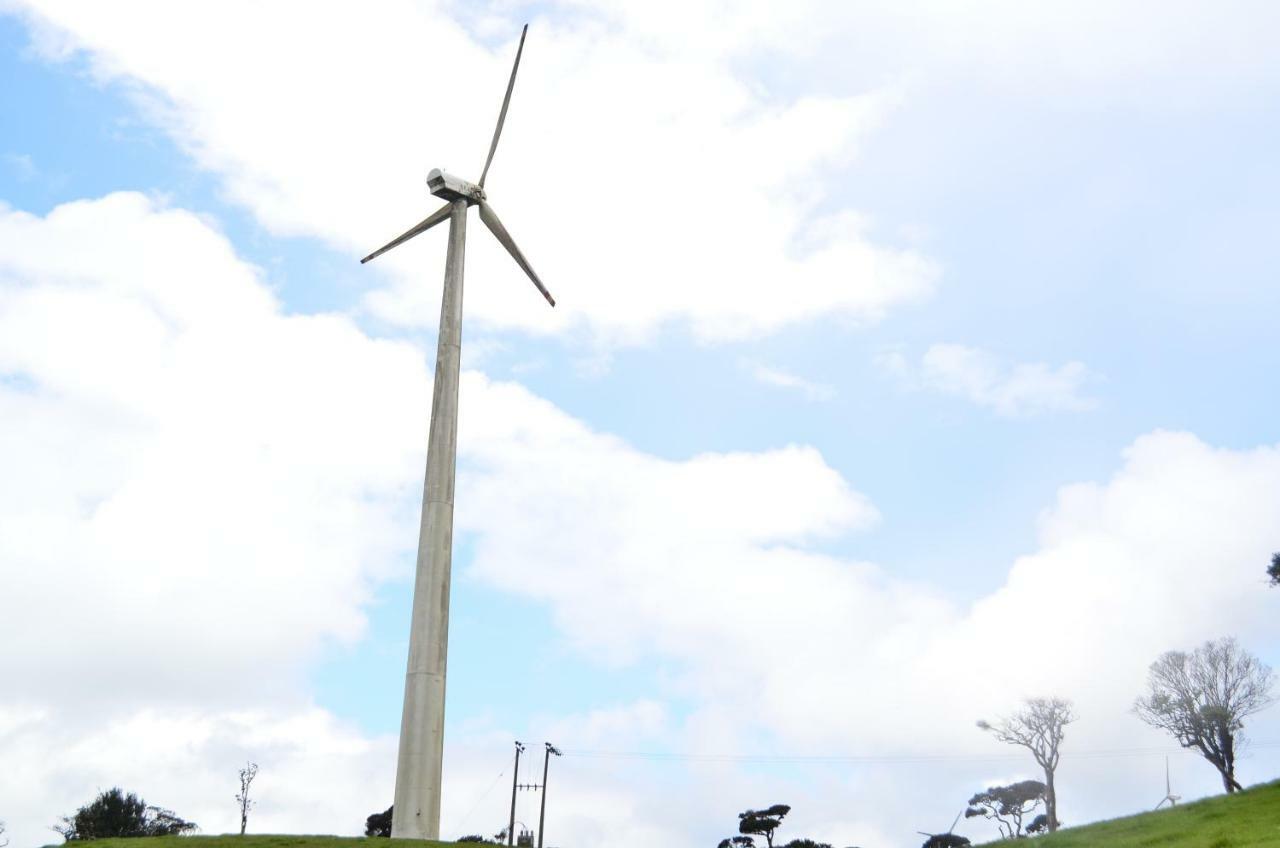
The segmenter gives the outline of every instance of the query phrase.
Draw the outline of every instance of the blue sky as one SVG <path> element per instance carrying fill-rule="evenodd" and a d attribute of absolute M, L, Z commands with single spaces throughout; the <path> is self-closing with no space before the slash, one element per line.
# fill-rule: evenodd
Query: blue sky
<path fill-rule="evenodd" d="M 863 719 L 863 733 L 833 729 L 872 690 L 893 704 L 914 686 L 943 685 L 946 630 L 964 631 L 954 650 L 1001 629 L 989 609 L 1043 601 L 1065 631 L 1125 634 L 1107 615 L 1128 615 L 1141 637 L 1094 674 L 1011 668 L 958 699 L 958 710 L 1001 709 L 1048 686 L 1100 710 L 1132 700 L 1154 643 L 1171 649 L 1232 632 L 1274 664 L 1280 657 L 1262 553 L 1280 548 L 1275 319 L 1280 309 L 1278 64 L 1265 46 L 1276 15 L 1260 5 L 1157 27 L 1138 7 L 1076 18 L 1057 5 L 1043 19 L 997 2 L 957 15 L 927 3 L 905 17 L 884 6 L 751 8 L 722 28 L 710 2 L 676 20 L 604 3 L 531 8 L 530 51 L 492 179 L 494 203 L 562 305 L 554 322 L 478 226 L 470 239 L 464 405 L 512 422 L 475 424 L 459 472 L 480 508 L 460 518 L 451 625 L 448 725 L 459 788 L 445 810 L 467 810 L 504 765 L 510 740 L 550 734 L 568 750 L 973 754 L 986 748 L 966 712 L 952 731 L 921 734 Z M 295 604 L 297 645 L 264 625 L 266 652 L 216 710 L 195 687 L 112 707 L 121 722 L 161 705 L 214 724 L 256 710 L 271 717 L 270 755 L 228 742 L 218 754 L 278 759 L 263 774 L 342 770 L 300 758 L 284 728 L 305 712 L 356 749 L 371 796 L 389 785 L 382 752 L 398 728 L 422 446 L 430 362 L 443 237 L 363 269 L 355 259 L 431 207 L 420 174 L 458 161 L 487 134 L 510 53 L 511 9 L 395 5 L 370 23 L 430 35 L 442 58 L 477 70 L 451 88 L 438 85 L 398 37 L 371 46 L 336 12 L 289 33 L 287 12 L 264 15 L 240 44 L 238 11 L 199 13 L 209 33 L 170 18 L 132 30 L 84 6 L 52 11 L 18 4 L 0 20 L 0 197 L 13 232 L 55 231 L 55 209 L 82 201 L 124 250 L 75 273 L 14 252 L 1 268 L 12 316 L 44 315 L 52 328 L 97 300 L 46 313 L 19 312 L 20 294 L 103 274 L 103 292 L 150 262 L 163 282 L 182 256 L 142 235 L 179 212 L 190 238 L 225 240 L 182 286 L 217 297 L 223 260 L 234 291 L 274 295 L 262 357 L 275 339 L 302 363 L 343 352 L 386 371 L 319 380 L 294 419 L 326 448 L 305 465 L 350 467 L 341 479 L 278 489 L 295 534 L 344 532 L 331 546 L 352 556 L 315 569 L 315 587 L 279 589 L 267 550 L 319 556 L 313 547 L 271 548 L 234 521 L 210 531 L 262 555 L 245 577 L 271 604 Z M 848 813 L 899 779 L 875 772 L 739 766 L 711 776 L 684 763 L 636 766 L 664 786 L 691 785 L 667 836 L 704 843 L 727 813 L 790 790 L 815 836 L 905 846 L 888 813 Z M 56 420 L 110 446 L 118 418 L 79 402 L 51 364 L 93 349 L 46 351 L 34 335 L 0 350 L 0 378 L 32 432 Z M 583 793 L 565 829 L 577 841 L 642 820 L 663 798 L 613 761 L 573 775 Z M 742 604 L 721 608 L 678 553 L 651 580 L 670 583 L 671 610 L 617 588 L 645 586 L 644 556 L 701 547 L 730 575 L 744 568 Z M 1 816 L 25 841 L 109 772 L 59 767 Z M 108 751 L 89 720 L 20 675 L 20 694 L 0 716 L 50 715 L 30 733 L 64 733 Z M 827 712 L 754 689 L 778 668 L 747 659 L 772 628 L 801 661 L 788 685 L 813 680 Z M 1226 539 L 1221 561 L 1172 567 L 1170 597 L 1141 596 L 1152 558 Z M 378 82 L 364 66 L 375 60 L 426 79 L 418 104 L 391 95 L 357 114 L 349 108 Z M 854 618 L 892 609 L 873 635 L 845 622 L 799 626 L 826 588 Z M 978 761 L 931 774 L 935 793 L 958 793 L 1015 766 Z M 1081 816 L 1117 815 L 1140 803 L 1079 777 Z M 318 819 L 295 786 L 265 819 L 279 829 L 305 829 Z M 1092 606 L 1083 585 L 1100 555 L 1132 565 Z M 1081 725 L 1081 747 L 1114 750 L 1142 728 Z M 576 444 L 599 479 L 537 464 Z M 90 489 L 107 502 L 133 490 L 128 462 Z M 202 333 L 238 349 L 238 317 L 230 306 Z M 232 364 L 227 393 L 248 422 L 273 408 L 239 393 Z M 1187 795 L 1215 790 L 1208 766 L 1186 758 Z M 857 650 L 901 660 L 902 675 L 838 658 Z M 578 161 L 588 188 L 537 194 Z M 1224 605 L 1200 617 L 1198 580 L 1221 582 Z M 683 504 L 660 480 L 681 480 L 716 503 Z M 1262 744 L 1248 779 L 1274 777 L 1278 754 Z M 191 791 L 173 793 L 216 823 L 229 814 Z M 596 80 L 622 87 L 632 106 L 594 101 Z M 366 387 L 373 398 L 350 429 L 341 408 Z M 137 562 L 141 582 L 157 576 L 125 539 L 111 557 Z M 554 517 L 545 537 L 519 523 L 531 507 Z M 83 389 L 132 399 L 130 376 Z M 143 195 L 127 215 L 102 204 L 115 191 Z M 147 456 L 158 424 L 121 438 Z M 1039 655 L 1073 668 L 1067 636 Z M 734 608 L 755 627 L 703 627 Z M 274 490 L 246 459 L 247 489 Z M 685 530 L 647 521 L 670 507 Z M 353 80 L 347 91 L 324 65 L 326 55 Z M 1254 738 L 1280 741 L 1274 714 Z M 157 420 L 187 420 L 177 400 Z M 29 564 L 14 546 L 0 568 Z M 115 467 L 106 446 L 87 465 Z M 24 390 L 49 408 L 17 405 Z M 181 766 L 160 757 L 147 775 Z M 1009 618 L 1005 638 L 1029 640 Z M 308 620 L 308 602 L 333 621 Z"/>

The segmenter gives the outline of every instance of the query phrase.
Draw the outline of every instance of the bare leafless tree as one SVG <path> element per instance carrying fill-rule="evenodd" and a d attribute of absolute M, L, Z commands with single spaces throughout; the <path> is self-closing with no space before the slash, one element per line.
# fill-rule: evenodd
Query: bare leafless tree
<path fill-rule="evenodd" d="M 1236 757 L 1246 742 L 1242 732 L 1244 718 L 1270 706 L 1274 675 L 1271 669 L 1243 649 L 1233 637 L 1207 642 L 1191 653 L 1172 651 L 1164 653 L 1149 668 L 1148 693 L 1135 701 L 1134 711 L 1143 722 L 1169 732 L 1185 748 L 1195 749 L 1220 772 L 1225 791 L 1230 794 L 1242 788 L 1234 773 Z"/>
<path fill-rule="evenodd" d="M 259 768 L 256 763 L 248 762 L 245 767 L 239 770 L 240 792 L 234 797 L 240 807 L 241 819 L 240 835 L 246 834 L 248 812 L 255 803 L 249 798 L 250 785 L 258 773 Z"/>
<path fill-rule="evenodd" d="M 1044 774 L 1047 826 L 1050 831 L 1056 831 L 1059 825 L 1055 781 L 1055 774 L 1060 758 L 1060 747 L 1064 737 L 1064 727 L 1077 719 L 1071 701 L 1061 698 L 1028 698 L 1018 711 L 993 723 L 982 719 L 977 722 L 979 728 L 992 734 L 999 741 L 1028 748 Z"/>

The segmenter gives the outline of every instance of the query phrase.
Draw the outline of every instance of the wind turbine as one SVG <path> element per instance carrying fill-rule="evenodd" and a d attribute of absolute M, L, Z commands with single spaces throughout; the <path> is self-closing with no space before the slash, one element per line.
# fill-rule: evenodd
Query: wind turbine
<path fill-rule="evenodd" d="M 392 837 L 438 840 L 439 828 L 452 537 L 466 217 L 470 206 L 479 206 L 479 217 L 553 307 L 555 302 L 487 201 L 484 185 L 506 117 L 527 30 L 525 24 L 489 150 L 478 184 L 472 183 L 434 168 L 426 178 L 431 193 L 445 200 L 444 205 L 415 226 L 361 260 L 363 264 L 448 219 L 449 229 L 423 500 L 395 790 Z"/>
<path fill-rule="evenodd" d="M 1154 809 L 1159 810 L 1167 801 L 1171 807 L 1175 805 L 1178 800 L 1181 800 L 1181 796 L 1173 794 L 1171 788 L 1169 766 L 1169 759 L 1166 755 L 1166 795 Z"/>
<path fill-rule="evenodd" d="M 924 844 L 924 848 L 962 848 L 971 844 L 968 838 L 953 834 L 954 829 L 964 813 L 963 809 L 955 818 L 952 825 L 945 833 L 935 834 L 918 831 L 919 835 L 924 835 L 928 838 Z"/>

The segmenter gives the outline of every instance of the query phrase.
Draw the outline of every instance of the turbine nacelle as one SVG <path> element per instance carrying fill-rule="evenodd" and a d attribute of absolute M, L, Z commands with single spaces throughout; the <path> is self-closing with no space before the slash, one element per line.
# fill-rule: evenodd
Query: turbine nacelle
<path fill-rule="evenodd" d="M 478 204 L 486 199 L 484 189 L 478 185 L 447 173 L 437 168 L 430 171 L 427 178 L 427 185 L 432 194 L 448 201 L 465 200 L 469 206 Z"/>
<path fill-rule="evenodd" d="M 480 219 L 526 274 L 551 306 L 555 307 L 555 300 L 539 278 L 487 200 L 484 185 L 505 120 L 527 31 L 527 24 L 522 31 L 517 53 L 482 174 L 478 183 L 473 183 L 445 172 L 437 168 L 430 171 L 427 178 L 427 184 L 432 194 L 446 201 L 445 205 L 397 237 L 360 260 L 364 264 L 399 245 L 451 218 L 453 203 L 464 200 L 468 207 L 478 206 Z"/>

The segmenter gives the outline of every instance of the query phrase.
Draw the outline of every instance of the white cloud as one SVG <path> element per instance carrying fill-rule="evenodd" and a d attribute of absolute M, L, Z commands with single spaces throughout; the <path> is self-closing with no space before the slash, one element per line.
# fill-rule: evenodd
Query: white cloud
<path fill-rule="evenodd" d="M 796 391 L 810 401 L 821 401 L 830 400 L 834 395 L 834 389 L 828 385 L 814 382 L 785 370 L 757 364 L 751 367 L 751 373 L 754 379 L 763 384 Z"/>
<path fill-rule="evenodd" d="M 12 211 L 0 217 L 0 372 L 16 379 L 0 385 L 1 446 L 9 479 L 0 496 L 10 529 L 0 538 L 0 556 L 14 575 L 5 590 L 14 640 L 0 661 L 0 675 L 40 681 L 33 691 L 83 685 L 86 675 L 102 682 L 104 699 L 113 697 L 120 674 L 158 648 L 179 661 L 160 676 L 140 675 L 136 683 L 162 699 L 176 687 L 217 699 L 244 679 L 276 680 L 331 639 L 353 640 L 364 630 L 359 604 L 408 546 L 399 531 L 414 524 L 402 501 L 413 485 L 425 369 L 409 346 L 369 341 L 345 317 L 282 315 L 255 270 L 236 258 L 226 240 L 190 213 L 160 209 L 139 194 L 116 194 L 98 201 L 67 204 L 43 219 Z M 73 620 L 115 637 L 85 642 L 83 630 L 39 626 L 49 617 Z M 400 395 L 370 384 L 370 373 L 414 390 Z M 75 585 L 77 592 L 52 592 L 49 587 Z"/>
<path fill-rule="evenodd" d="M 334 640 L 356 640 L 364 631 L 363 605 L 375 584 L 401 566 L 415 527 L 408 498 L 415 487 L 428 379 L 420 355 L 409 346 L 370 340 L 343 317 L 282 315 L 257 270 L 238 259 L 222 236 L 194 215 L 129 193 L 60 206 L 44 218 L 0 210 L 0 459 L 0 562 L 5 590 L 0 598 L 0 752 L 10 766 L 0 777 L 0 795 L 17 847 L 55 840 L 47 827 L 100 789 L 120 782 L 209 826 L 230 818 L 219 803 L 244 756 L 263 760 L 262 788 L 275 798 L 260 821 L 342 828 L 323 791 L 359 800 L 382 794 L 385 766 L 370 768 L 386 740 L 367 740 L 306 703 L 307 663 Z"/>
<path fill-rule="evenodd" d="M 1006 364 L 989 352 L 965 345 L 940 343 L 933 345 L 924 353 L 918 366 L 912 365 L 900 351 L 889 351 L 877 357 L 877 363 L 882 370 L 909 387 L 927 389 L 962 398 L 993 410 L 999 415 L 1013 417 L 1053 412 L 1086 411 L 1096 407 L 1098 401 L 1084 395 L 1084 385 L 1094 377 L 1082 363 L 1074 361 L 1055 367 L 1041 362 Z"/>
<path fill-rule="evenodd" d="M 534 21 L 504 136 L 489 182 L 493 204 L 561 304 L 551 311 L 476 219 L 470 223 L 468 313 L 481 326 L 547 333 L 577 330 L 599 347 L 642 342 L 669 321 L 689 325 L 702 340 L 740 339 L 826 316 L 865 323 L 930 292 L 937 270 L 924 256 L 871 242 L 860 218 L 831 205 L 824 175 L 853 157 L 862 138 L 892 105 L 894 94 L 879 90 L 852 96 L 770 97 L 733 74 L 726 56 L 697 43 L 639 38 L 628 16 L 607 12 L 575 16 L 571 24 Z M 87 56 L 97 79 L 122 83 L 198 163 L 222 177 L 227 193 L 275 233 L 319 236 L 354 260 L 436 208 L 422 177 L 434 165 L 477 179 L 511 61 L 518 24 L 500 26 L 505 42 L 490 50 L 439 8 L 397 2 L 370 8 L 219 3 L 202 7 L 139 3 L 123 15 L 92 3 L 35 5 L 29 14 L 47 57 Z M 389 254 L 367 270 L 371 286 L 389 281 L 366 305 L 384 319 L 432 327 L 437 319 L 443 232 Z M 297 37 L 300 14 L 306 18 L 306 38 Z"/>

